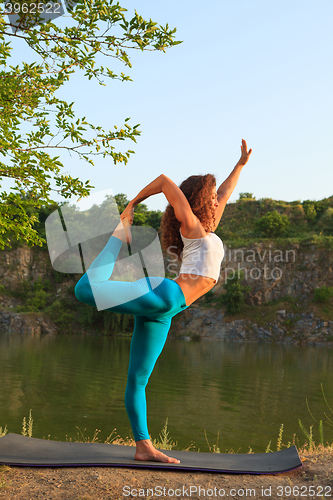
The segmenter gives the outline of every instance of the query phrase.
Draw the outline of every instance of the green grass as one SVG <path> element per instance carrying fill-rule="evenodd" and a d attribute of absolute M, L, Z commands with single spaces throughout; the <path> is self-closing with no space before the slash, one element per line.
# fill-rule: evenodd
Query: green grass
<path fill-rule="evenodd" d="M 3 427 L 5 428 L 0 427 L 0 438 L 7 434 L 8 430 L 7 431 L 7 426 Z"/>
<path fill-rule="evenodd" d="M 295 432 L 293 435 L 293 440 L 283 444 L 283 440 L 284 424 L 282 423 L 278 432 L 275 449 L 272 449 L 272 440 L 269 442 L 264 451 L 266 453 L 277 451 L 296 445 L 300 454 L 309 453 L 313 454 L 326 452 L 333 455 L 333 443 L 324 442 L 323 420 L 318 421 L 319 427 L 320 443 L 315 444 L 313 436 L 313 426 L 307 431 L 299 418 L 299 426 L 306 439 L 304 444 L 301 446 Z M 169 450 L 177 449 L 177 442 L 172 441 L 168 428 L 168 417 L 157 439 L 151 437 L 152 444 L 155 448 Z M 104 443 L 111 444 L 115 444 L 135 447 L 135 441 L 131 435 L 124 438 L 120 437 L 114 429 L 108 437 L 104 441 Z M 86 428 L 82 431 L 78 428 L 76 439 L 66 437 L 66 441 L 74 442 L 93 443 L 100 442 L 99 437 L 100 430 L 96 429 L 92 437 L 85 435 Z M 21 435 L 30 437 L 33 437 L 33 426 L 32 411 L 30 408 L 28 420 L 24 417 L 22 423 L 22 430 Z M 209 451 L 212 453 L 221 453 L 221 449 L 219 445 L 219 432 L 217 432 L 216 444 L 210 444 L 207 437 L 206 430 L 204 432 Z M 200 451 L 200 448 L 197 449 L 193 441 L 182 451 Z M 0 427 L 0 438 L 8 433 L 7 425 L 5 428 Z M 333 427 L 333 422 L 325 412 L 326 422 Z M 333 409 L 329 406 L 322 388 L 324 399 L 329 410 L 333 414 Z M 236 452 L 232 449 L 225 451 L 228 453 L 238 453 L 241 449 L 240 447 Z M 253 454 L 252 448 L 249 445 L 247 454 Z M 308 408 L 311 416 L 313 417 L 309 408 Z M 50 439 L 50 434 L 47 438 Z"/>

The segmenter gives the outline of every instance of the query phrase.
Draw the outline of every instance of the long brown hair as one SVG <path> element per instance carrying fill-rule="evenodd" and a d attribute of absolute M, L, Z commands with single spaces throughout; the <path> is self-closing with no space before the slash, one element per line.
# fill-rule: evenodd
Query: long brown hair
<path fill-rule="evenodd" d="M 210 174 L 204 175 L 193 175 L 184 180 L 179 187 L 186 197 L 194 214 L 199 220 L 206 232 L 208 232 L 212 229 L 211 224 L 215 222 L 214 214 L 215 210 L 212 204 L 211 192 L 216 185 L 216 179 L 214 175 Z M 179 231 L 181 223 L 176 219 L 174 209 L 169 203 L 162 218 L 160 227 L 161 235 L 161 242 L 163 250 L 167 251 L 172 248 L 179 259 L 183 248 L 183 243 Z"/>

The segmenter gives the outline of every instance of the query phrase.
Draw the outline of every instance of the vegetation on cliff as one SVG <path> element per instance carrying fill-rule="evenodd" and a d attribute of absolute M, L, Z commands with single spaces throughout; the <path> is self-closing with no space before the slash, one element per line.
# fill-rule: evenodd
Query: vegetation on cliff
<path fill-rule="evenodd" d="M 302 202 L 298 200 L 290 202 L 268 198 L 255 199 L 251 193 L 245 193 L 249 196 L 244 198 L 244 193 L 240 193 L 239 199 L 234 203 L 229 203 L 226 207 L 221 223 L 216 232 L 225 242 L 235 247 L 245 246 L 259 241 L 272 240 L 281 242 L 313 243 L 328 248 L 333 249 L 333 196 L 318 201 L 306 200 Z"/>
<path fill-rule="evenodd" d="M 220 225 L 216 232 L 229 247 L 249 246 L 254 244 L 275 242 L 280 246 L 298 243 L 303 246 L 314 244 L 325 249 L 333 249 L 333 196 L 320 201 L 289 202 L 277 201 L 267 198 L 256 200 L 251 193 L 240 193 L 238 201 L 227 205 Z M 133 317 L 104 311 L 96 311 L 92 308 L 75 300 L 74 287 L 79 275 L 59 273 L 52 269 L 47 279 L 22 282 L 18 290 L 12 293 L 2 286 L 0 292 L 21 299 L 21 305 L 15 308 L 15 312 L 43 312 L 55 322 L 61 331 L 71 332 L 75 324 L 92 331 L 107 334 L 133 331 Z M 277 308 L 285 307 L 289 310 L 300 313 L 310 308 L 325 321 L 333 319 L 332 312 L 333 288 L 324 286 L 314 291 L 305 304 L 295 297 L 287 296 L 285 301 L 268 302 L 261 306 L 256 307 L 246 304 L 244 300 L 248 287 L 243 286 L 241 274 L 227 281 L 223 286 L 225 293 L 217 295 L 211 292 L 199 301 L 200 305 L 207 305 L 219 308 L 225 307 L 225 314 L 233 319 L 246 318 L 259 325 L 273 320 Z M 135 212 L 134 225 L 152 226 L 159 231 L 162 212 L 149 210 L 145 204 L 139 204 Z M 38 209 L 30 209 L 39 219 L 34 226 L 40 237 L 45 239 L 45 220 L 58 206 L 50 205 Z M 115 198 L 120 214 L 129 202 L 125 194 L 117 194 Z M 43 249 L 33 248 L 34 252 L 47 252 L 47 247 L 45 243 Z M 21 246 L 21 242 L 13 240 L 13 247 Z M 55 292 L 60 286 L 61 294 Z"/>
<path fill-rule="evenodd" d="M 286 202 L 281 200 L 274 200 L 270 198 L 263 198 L 256 200 L 251 193 L 240 193 L 237 202 L 227 204 L 220 224 L 216 231 L 217 235 L 227 244 L 233 247 L 239 247 L 263 241 L 294 242 L 308 244 L 312 243 L 333 250 L 333 196 L 318 201 L 312 200 Z M 141 203 L 135 208 L 134 225 L 150 226 L 158 231 L 160 227 L 160 222 L 163 215 L 161 211 L 149 210 L 145 204 Z M 34 223 L 33 227 L 41 238 L 45 239 L 45 219 L 64 203 L 57 204 L 44 205 L 39 209 L 31 207 L 28 212 L 31 219 L 35 216 L 38 220 Z M 125 194 L 121 193 L 114 196 L 120 213 L 124 210 L 129 201 Z M 24 242 L 15 242 L 13 233 L 11 239 L 11 244 L 15 247 L 24 245 Z M 46 248 L 45 242 L 42 248 Z"/>

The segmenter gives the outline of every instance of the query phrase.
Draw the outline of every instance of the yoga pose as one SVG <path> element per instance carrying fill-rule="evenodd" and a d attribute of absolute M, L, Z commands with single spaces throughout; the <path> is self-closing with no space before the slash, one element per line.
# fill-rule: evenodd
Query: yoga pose
<path fill-rule="evenodd" d="M 121 216 L 121 221 L 113 233 L 105 247 L 76 285 L 75 294 L 79 301 L 96 307 L 96 302 L 107 299 L 110 306 L 106 310 L 127 314 L 133 314 L 135 318 L 135 325 L 131 343 L 127 385 L 125 393 L 125 404 L 136 443 L 135 460 L 151 460 L 172 463 L 180 463 L 175 459 L 167 456 L 153 447 L 147 428 L 147 413 L 145 389 L 155 364 L 165 344 L 172 317 L 190 306 L 193 302 L 213 288 L 219 278 L 220 268 L 224 253 L 222 241 L 214 233 L 222 216 L 225 206 L 237 183 L 242 167 L 248 162 L 252 149 L 248 151 L 246 141 L 242 140 L 240 159 L 229 176 L 216 191 L 216 179 L 212 174 L 191 176 L 178 187 L 172 180 L 162 174 L 142 190 L 127 206 Z M 135 206 L 147 198 L 157 193 L 164 193 L 169 203 L 164 214 L 161 225 L 162 233 L 162 247 L 167 251 L 172 249 L 182 260 L 179 276 L 173 280 L 166 278 L 155 277 L 144 278 L 133 282 L 109 281 L 118 255 L 123 243 L 131 243 L 131 234 L 130 227 L 133 222 Z"/>

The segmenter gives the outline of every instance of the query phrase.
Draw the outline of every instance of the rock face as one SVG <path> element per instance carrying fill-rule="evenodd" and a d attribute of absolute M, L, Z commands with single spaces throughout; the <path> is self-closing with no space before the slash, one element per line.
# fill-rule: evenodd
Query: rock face
<path fill-rule="evenodd" d="M 36 336 L 46 333 L 54 334 L 57 330 L 55 325 L 49 320 L 43 317 L 42 313 L 16 313 L 9 310 L 23 304 L 22 300 L 10 294 L 19 290 L 23 282 L 30 281 L 34 282 L 39 279 L 43 280 L 52 276 L 52 269 L 49 257 L 48 252 L 39 248 L 30 248 L 25 246 L 6 251 L 4 250 L 0 251 L 0 283 L 2 290 L 0 290 L 0 332 L 13 333 L 18 333 Z"/>
<path fill-rule="evenodd" d="M 243 271 L 242 285 L 251 287 L 251 291 L 245 294 L 245 302 L 250 305 L 257 306 L 288 296 L 296 297 L 301 301 L 310 299 L 315 289 L 324 286 L 333 286 L 333 251 L 320 249 L 312 245 L 302 246 L 295 244 L 280 249 L 275 243 L 266 244 L 260 243 L 255 246 L 239 248 L 230 248 L 224 244 L 225 253 L 221 268 L 220 278 L 213 290 L 215 294 L 225 293 L 223 286 L 227 281 L 227 277 L 236 276 L 239 271 Z M 318 344 L 323 342 L 327 343 L 333 341 L 333 325 L 332 321 L 325 322 L 313 317 L 313 313 L 299 315 L 282 310 L 277 311 L 275 321 L 262 327 L 245 320 L 230 321 L 230 318 L 224 318 L 224 312 L 215 308 L 210 309 L 194 304 L 182 314 L 175 317 L 169 334 L 176 337 L 193 338 L 199 337 L 232 341 L 254 341 L 300 343 Z M 166 270 L 174 274 L 173 278 L 179 270 L 179 265 L 166 261 Z M 285 320 L 289 320 L 288 328 L 282 324 Z"/>
<path fill-rule="evenodd" d="M 292 295 L 305 299 L 315 288 L 323 286 L 333 286 L 333 252 L 328 250 L 316 249 L 314 245 L 301 247 L 298 243 L 283 249 L 272 243 L 267 245 L 260 244 L 255 247 L 231 249 L 225 247 L 225 255 L 220 276 L 222 282 L 226 283 L 228 275 L 232 276 L 242 269 L 244 275 L 243 284 L 251 287 L 252 289 L 247 298 L 247 302 L 252 305 L 260 305 L 268 301 L 272 301 L 288 295 Z"/>
<path fill-rule="evenodd" d="M 259 327 L 258 325 L 247 320 L 236 320 L 228 322 L 224 320 L 224 312 L 215 308 L 200 307 L 196 305 L 191 305 L 193 306 L 174 318 L 169 335 L 174 338 L 197 339 L 199 338 L 238 342 L 242 341 L 253 342 L 272 342 L 294 344 L 302 344 L 319 345 L 323 343 L 333 345 L 333 321 L 322 321 L 315 318 L 312 312 L 301 314 L 299 320 L 291 327 L 284 326 L 281 322 L 287 319 L 292 321 L 297 319 L 298 315 L 290 312 L 286 314 L 285 310 L 277 311 L 275 321 L 271 323 L 267 323 L 264 327 Z"/>
<path fill-rule="evenodd" d="M 53 334 L 57 333 L 56 327 L 48 320 L 44 318 L 41 314 L 35 313 L 15 313 L 0 311 L 0 333 L 14 333 L 25 334 L 31 336 L 39 336 L 42 334 Z"/>
<path fill-rule="evenodd" d="M 25 246 L 10 250 L 0 250 L 0 282 L 4 287 L 10 291 L 16 291 L 23 281 L 32 280 L 34 283 L 38 278 L 43 279 L 47 277 L 51 274 L 51 263 L 49 257 L 48 252 L 39 248 L 31 248 Z"/>
<path fill-rule="evenodd" d="M 220 278 L 213 290 L 215 294 L 225 293 L 223 285 L 227 280 L 227 276 L 233 276 L 240 270 L 245 274 L 241 284 L 251 287 L 251 291 L 246 294 L 245 299 L 249 305 L 259 305 L 290 295 L 302 300 L 309 299 L 317 287 L 326 286 L 333 286 L 333 251 L 316 248 L 314 244 L 309 246 L 292 245 L 280 249 L 275 243 L 265 244 L 261 243 L 254 246 L 234 249 L 224 245 L 225 253 L 221 268 Z M 277 311 L 275 321 L 262 327 L 245 320 L 230 321 L 224 317 L 223 309 L 210 309 L 194 304 L 188 309 L 174 318 L 169 336 L 198 337 L 234 341 L 282 341 L 314 343 L 329 342 L 333 339 L 333 328 L 332 321 L 324 322 L 313 317 L 312 313 L 297 315 L 283 310 Z M 35 335 L 58 332 L 56 326 L 40 313 L 17 313 L 10 310 L 24 302 L 11 294 L 19 289 L 23 282 L 50 279 L 52 283 L 52 268 L 48 252 L 37 247 L 31 248 L 26 246 L 0 252 L 0 332 L 13 332 Z M 171 261 L 166 256 L 165 263 L 167 276 L 172 279 L 178 275 L 179 264 Z M 58 297 L 64 284 L 54 283 L 54 298 Z M 69 282 L 76 282 L 80 275 L 73 275 Z M 283 322 L 290 319 L 288 327 Z"/>

